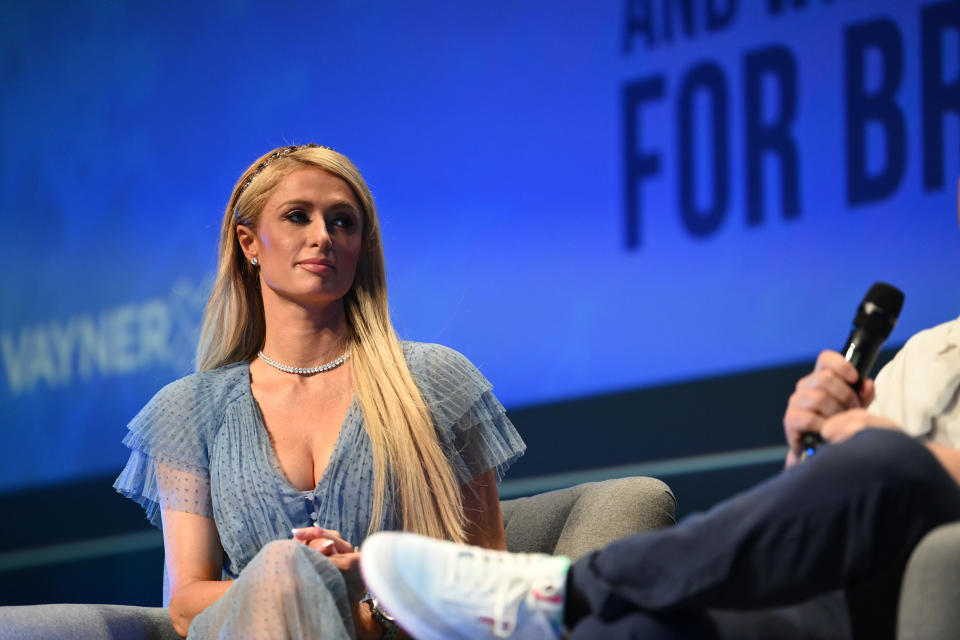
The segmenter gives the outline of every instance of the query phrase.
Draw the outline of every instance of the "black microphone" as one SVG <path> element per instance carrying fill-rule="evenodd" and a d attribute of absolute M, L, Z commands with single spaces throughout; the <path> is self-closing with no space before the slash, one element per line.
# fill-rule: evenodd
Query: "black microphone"
<path fill-rule="evenodd" d="M 890 334 L 896 323 L 904 301 L 904 294 L 894 286 L 878 281 L 871 287 L 858 308 L 853 323 L 853 328 L 841 353 L 856 369 L 859 375 L 858 380 L 850 386 L 859 393 L 864 378 L 868 376 L 873 367 L 881 346 Z M 814 454 L 823 440 L 817 433 L 809 432 L 802 435 L 800 460 L 802 461 Z"/>

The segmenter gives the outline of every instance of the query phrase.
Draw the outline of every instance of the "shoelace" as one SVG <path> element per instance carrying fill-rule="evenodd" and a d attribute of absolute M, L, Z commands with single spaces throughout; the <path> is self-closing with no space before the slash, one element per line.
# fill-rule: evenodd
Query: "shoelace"
<path fill-rule="evenodd" d="M 509 636 L 516 628 L 519 609 L 533 585 L 534 580 L 525 574 L 524 568 L 540 558 L 527 554 L 515 554 L 510 557 L 511 572 L 505 575 L 499 567 L 505 564 L 506 556 L 492 552 L 466 550 L 458 552 L 457 562 L 447 563 L 447 571 L 446 580 L 447 588 L 460 590 L 469 598 L 471 594 L 477 594 L 478 600 L 489 594 L 493 595 L 493 608 L 491 612 L 493 636 L 502 638 Z"/>

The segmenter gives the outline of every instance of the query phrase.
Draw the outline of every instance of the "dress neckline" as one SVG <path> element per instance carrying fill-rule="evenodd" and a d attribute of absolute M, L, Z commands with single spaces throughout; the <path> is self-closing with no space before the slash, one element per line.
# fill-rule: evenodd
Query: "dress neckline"
<path fill-rule="evenodd" d="M 340 460 L 340 451 L 343 446 L 347 432 L 356 423 L 355 412 L 359 410 L 359 404 L 355 392 L 340 425 L 338 433 L 326 464 L 316 484 L 313 489 L 302 490 L 293 485 L 283 470 L 266 426 L 259 403 L 253 393 L 249 367 L 250 363 L 248 360 L 244 369 L 246 374 L 243 386 L 244 394 L 254 409 L 254 414 L 257 425 L 263 436 L 266 457 L 272 472 L 281 485 L 287 490 L 304 497 L 318 494 L 323 486 L 328 483 L 328 479 L 331 475 L 331 467 Z"/>

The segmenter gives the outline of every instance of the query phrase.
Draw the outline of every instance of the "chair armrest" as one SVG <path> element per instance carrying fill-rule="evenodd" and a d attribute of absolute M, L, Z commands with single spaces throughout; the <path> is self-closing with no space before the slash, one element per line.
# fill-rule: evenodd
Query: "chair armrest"
<path fill-rule="evenodd" d="M 625 536 L 645 530 L 675 524 L 676 501 L 668 486 L 660 480 L 647 477 L 630 477 L 586 483 L 529 497 L 501 501 L 508 549 L 517 552 L 535 552 L 568 555 L 573 559 Z"/>
<path fill-rule="evenodd" d="M 898 610 L 897 639 L 902 640 L 916 640 L 952 638 L 960 637 L 960 544 L 960 523 L 952 523 L 936 528 L 924 537 L 911 554 L 904 576 Z"/>
<path fill-rule="evenodd" d="M 646 477 L 632 477 L 583 484 L 530 497 L 502 501 L 508 548 L 513 551 L 538 552 L 567 555 L 574 559 L 624 536 L 647 529 L 671 525 L 675 522 L 675 499 L 668 486 L 659 480 Z M 181 640 L 172 625 L 167 608 L 88 604 L 50 604 L 23 606 L 0 606 L 0 640 L 46 640 L 50 638 L 69 638 L 73 640 Z"/>
<path fill-rule="evenodd" d="M 80 604 L 46 604 L 38 605 L 0 607 L 0 640 L 48 640 L 54 638 L 68 638 L 72 640 L 182 640 L 174 629 L 167 609 L 156 607 L 144 607 L 117 605 Z"/>

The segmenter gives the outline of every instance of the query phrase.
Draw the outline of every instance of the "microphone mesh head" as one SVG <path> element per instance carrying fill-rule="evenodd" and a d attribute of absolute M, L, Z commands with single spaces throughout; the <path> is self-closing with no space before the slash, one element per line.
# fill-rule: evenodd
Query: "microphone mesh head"
<path fill-rule="evenodd" d="M 853 324 L 855 330 L 862 330 L 883 342 L 889 336 L 896 323 L 904 301 L 904 294 L 897 288 L 885 283 L 878 282 L 873 285 L 858 308 Z"/>
<path fill-rule="evenodd" d="M 904 294 L 897 288 L 884 282 L 878 282 L 872 285 L 872 286 L 863 300 L 863 304 L 871 303 L 880 309 L 885 314 L 892 317 L 895 321 L 901 311 L 904 300 Z"/>

